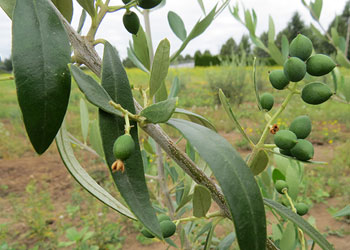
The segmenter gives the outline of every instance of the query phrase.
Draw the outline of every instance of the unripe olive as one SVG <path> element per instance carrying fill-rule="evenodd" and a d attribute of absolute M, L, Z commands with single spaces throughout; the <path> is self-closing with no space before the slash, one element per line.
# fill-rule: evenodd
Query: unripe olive
<path fill-rule="evenodd" d="M 286 130 L 279 130 L 274 136 L 274 141 L 277 146 L 278 147 L 285 150 L 289 150 L 294 147 L 297 142 L 297 137 L 292 131 Z"/>
<path fill-rule="evenodd" d="M 304 61 L 308 59 L 311 55 L 312 54 L 313 46 L 311 40 L 307 37 L 301 34 L 298 34 L 292 41 L 289 48 L 290 56 L 295 57 L 297 57 Z"/>
<path fill-rule="evenodd" d="M 285 150 L 280 148 L 279 151 L 281 154 L 288 156 L 292 156 L 291 152 L 289 151 L 291 150 Z"/>
<path fill-rule="evenodd" d="M 289 190 L 288 189 L 288 183 L 287 185 L 286 181 L 282 180 L 277 180 L 275 184 L 275 188 L 280 194 L 284 194 L 283 191 L 285 189 Z"/>
<path fill-rule="evenodd" d="M 133 153 L 135 148 L 135 144 L 133 139 L 129 134 L 125 134 L 119 137 L 118 137 L 114 144 L 113 149 L 114 156 L 118 159 L 123 160 L 128 159 L 132 153 Z"/>
<path fill-rule="evenodd" d="M 284 64 L 284 72 L 286 76 L 289 80 L 293 82 L 297 82 L 303 79 L 306 73 L 306 66 L 305 62 L 300 59 L 296 57 L 289 57 Z"/>
<path fill-rule="evenodd" d="M 297 143 L 291 150 L 292 155 L 299 160 L 303 161 L 307 161 L 313 158 L 314 154 L 314 149 L 312 143 L 304 139 L 298 139 L 298 141 Z"/>
<path fill-rule="evenodd" d="M 122 0 L 124 4 L 127 4 L 131 2 L 133 0 Z"/>
<path fill-rule="evenodd" d="M 144 227 L 141 231 L 142 234 L 147 238 L 152 238 L 156 237 L 153 235 Z"/>
<path fill-rule="evenodd" d="M 317 54 L 312 56 L 307 60 L 306 64 L 307 68 L 307 72 L 311 75 L 316 76 L 320 76 L 325 75 L 332 71 L 336 66 L 335 62 L 328 56 L 326 55 L 321 54 Z"/>
<path fill-rule="evenodd" d="M 268 93 L 263 93 L 260 97 L 260 102 L 263 109 L 268 111 L 271 110 L 274 104 L 274 98 L 272 94 Z"/>
<path fill-rule="evenodd" d="M 150 9 L 155 7 L 159 4 L 160 4 L 162 0 L 139 0 L 138 3 L 139 6 L 144 9 Z"/>
<path fill-rule="evenodd" d="M 313 82 L 304 86 L 301 95 L 303 101 L 309 104 L 317 105 L 322 103 L 328 100 L 333 94 L 331 90 L 326 84 L 319 82 Z"/>
<path fill-rule="evenodd" d="M 297 211 L 297 214 L 301 216 L 302 216 L 308 213 L 309 208 L 308 205 L 307 205 L 304 203 L 298 203 L 294 205 L 296 206 L 295 207 Z"/>
<path fill-rule="evenodd" d="M 289 84 L 289 80 L 285 75 L 283 70 L 274 70 L 270 72 L 269 77 L 270 82 L 274 88 L 279 89 L 277 90 L 281 90 L 283 89 Z"/>
<path fill-rule="evenodd" d="M 311 121 L 309 117 L 307 115 L 303 115 L 294 119 L 290 125 L 289 130 L 293 132 L 294 132 L 298 139 L 304 139 L 311 133 L 312 127 Z"/>
<path fill-rule="evenodd" d="M 159 223 L 163 221 L 167 221 L 165 220 L 170 221 L 171 221 L 171 219 L 168 215 L 164 214 L 160 214 L 158 217 L 158 219 Z"/>
<path fill-rule="evenodd" d="M 136 13 L 131 11 L 128 11 L 127 13 L 126 11 L 123 17 L 123 22 L 124 26 L 129 33 L 136 35 L 139 29 L 140 23 L 139 19 Z"/>
<path fill-rule="evenodd" d="M 172 221 L 166 220 L 161 222 L 160 221 L 160 226 L 162 233 L 163 237 L 166 238 L 170 237 L 170 236 L 174 235 L 174 234 L 176 230 L 176 226 Z"/>

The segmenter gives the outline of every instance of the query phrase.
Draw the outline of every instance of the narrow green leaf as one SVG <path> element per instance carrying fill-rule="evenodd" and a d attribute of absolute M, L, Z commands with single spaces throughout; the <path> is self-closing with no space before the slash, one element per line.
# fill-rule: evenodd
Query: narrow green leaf
<path fill-rule="evenodd" d="M 177 102 L 177 98 L 171 98 L 173 99 L 168 99 L 164 101 L 151 105 L 147 107 L 141 111 L 140 115 L 146 118 L 148 122 L 153 123 L 164 123 L 170 119 L 175 110 Z"/>
<path fill-rule="evenodd" d="M 148 74 L 150 74 L 149 70 L 145 68 L 145 67 L 139 60 L 136 56 L 135 53 L 132 48 L 127 48 L 127 51 L 128 57 L 136 66 L 137 67 Z"/>
<path fill-rule="evenodd" d="M 312 11 L 312 16 L 317 20 L 319 20 L 320 16 L 322 10 L 323 0 L 315 0 L 315 2 L 312 2 L 310 3 Z"/>
<path fill-rule="evenodd" d="M 226 97 L 221 89 L 219 89 L 219 96 L 221 103 L 223 106 L 227 114 L 231 120 L 235 125 L 239 131 L 246 140 L 252 144 L 253 144 L 252 142 L 245 132 L 243 128 L 240 124 L 237 118 L 233 112 L 228 101 Z"/>
<path fill-rule="evenodd" d="M 254 44 L 255 45 L 260 48 L 264 50 L 264 51 L 268 51 L 268 50 L 264 44 L 259 38 L 255 36 L 250 34 L 250 37 L 252 41 Z"/>
<path fill-rule="evenodd" d="M 220 244 L 218 246 L 218 250 L 229 250 L 230 247 L 233 243 L 236 237 L 234 232 L 232 232 L 226 236 L 223 240 L 221 240 Z"/>
<path fill-rule="evenodd" d="M 201 236 L 206 232 L 211 229 L 212 226 L 212 222 L 211 221 L 209 222 L 203 226 L 201 230 L 200 230 L 196 236 L 195 241 L 197 241 L 200 236 Z"/>
<path fill-rule="evenodd" d="M 289 164 L 291 165 L 287 168 L 286 177 L 286 181 L 288 185 L 288 193 L 293 200 L 296 200 L 297 197 L 299 192 L 299 176 L 296 170 L 292 164 Z"/>
<path fill-rule="evenodd" d="M 264 171 L 268 165 L 269 161 L 269 159 L 268 155 L 265 150 L 260 150 L 257 154 L 252 161 L 252 162 L 250 167 L 254 175 L 257 175 Z"/>
<path fill-rule="evenodd" d="M 213 224 L 210 229 L 207 236 L 203 250 L 210 250 L 211 248 L 211 244 L 214 232 L 214 230 L 216 226 L 216 224 Z"/>
<path fill-rule="evenodd" d="M 186 40 L 187 34 L 184 23 L 181 18 L 181 17 L 176 14 L 175 12 L 171 11 L 169 11 L 168 14 L 168 21 L 171 28 L 175 35 L 182 41 Z"/>
<path fill-rule="evenodd" d="M 152 65 L 150 81 L 149 85 L 150 91 L 150 97 L 153 97 L 158 90 L 161 86 L 162 83 L 165 79 L 168 73 L 168 71 L 170 64 L 169 58 L 170 54 L 170 44 L 168 40 L 164 38 L 159 44 L 155 54 L 154 60 Z"/>
<path fill-rule="evenodd" d="M 150 57 L 148 44 L 147 40 L 146 35 L 141 25 L 140 27 L 137 34 L 132 36 L 133 42 L 133 49 L 134 53 L 143 66 L 149 71 L 151 67 L 150 62 Z"/>
<path fill-rule="evenodd" d="M 0 6 L 8 16 L 11 20 L 12 18 L 13 10 L 14 10 L 16 2 L 16 0 L 0 0 Z"/>
<path fill-rule="evenodd" d="M 281 49 L 283 61 L 287 60 L 289 55 L 289 42 L 286 36 L 287 35 L 282 35 L 282 47 Z"/>
<path fill-rule="evenodd" d="M 186 115 L 191 121 L 216 131 L 216 129 L 214 125 L 208 120 L 202 116 L 197 114 L 190 111 L 184 110 L 185 109 L 176 108 L 174 113 Z"/>
<path fill-rule="evenodd" d="M 183 42 L 179 49 L 171 56 L 171 61 L 175 60 L 177 56 L 181 54 L 181 53 L 186 47 L 189 42 L 195 38 L 201 35 L 208 27 L 212 22 L 214 19 L 216 12 L 216 5 L 206 17 L 199 21 L 198 21 L 189 34 Z"/>
<path fill-rule="evenodd" d="M 73 13 L 73 5 L 72 0 L 51 0 L 54 4 L 56 7 L 67 20 L 70 24 L 72 19 Z"/>
<path fill-rule="evenodd" d="M 84 25 L 86 18 L 86 11 L 83 9 L 82 8 L 82 12 L 80 17 L 78 26 L 77 31 L 79 34 L 80 34 Z"/>
<path fill-rule="evenodd" d="M 169 238 L 165 238 L 165 242 L 166 242 L 171 246 L 178 249 L 178 247 L 173 240 Z"/>
<path fill-rule="evenodd" d="M 99 200 L 111 208 L 120 213 L 132 219 L 135 219 L 134 215 L 124 206 L 93 180 L 90 176 L 80 164 L 74 155 L 74 152 L 71 146 L 70 140 L 69 140 L 65 126 L 63 125 L 59 131 L 56 137 L 56 144 L 61 157 L 63 162 L 70 173 L 80 185 L 92 195 Z"/>
<path fill-rule="evenodd" d="M 271 43 L 271 42 L 274 43 L 275 39 L 275 27 L 274 22 L 271 16 L 269 16 L 269 23 L 268 38 L 268 42 Z"/>
<path fill-rule="evenodd" d="M 325 36 L 311 23 L 311 24 L 310 26 L 313 32 L 316 36 L 316 37 L 322 41 L 322 40 L 325 41 L 327 40 Z"/>
<path fill-rule="evenodd" d="M 340 50 L 344 53 L 345 53 L 346 45 L 346 40 L 343 36 L 339 36 L 339 42 L 338 46 Z"/>
<path fill-rule="evenodd" d="M 71 84 L 71 79 L 67 65 L 71 61 L 70 54 L 71 52 L 69 42 L 63 26 L 60 21 L 50 3 L 45 0 L 18 0 L 13 15 L 13 19 L 12 32 L 13 36 L 12 43 L 12 51 L 14 72 L 17 91 L 17 95 L 27 133 L 32 144 L 37 153 L 41 154 L 45 152 L 54 139 L 60 127 L 65 115 L 69 99 Z"/>
<path fill-rule="evenodd" d="M 193 196 L 193 194 L 189 194 L 191 190 L 192 183 L 192 179 L 187 175 L 185 175 L 184 181 L 183 185 L 181 198 L 178 204 L 178 208 L 177 206 L 176 211 L 177 212 L 189 202 L 192 200 Z"/>
<path fill-rule="evenodd" d="M 337 51 L 337 54 L 336 59 L 339 64 L 344 67 L 349 68 L 350 68 L 350 62 L 344 54 L 339 48 Z"/>
<path fill-rule="evenodd" d="M 168 98 L 168 99 L 177 97 L 180 90 L 180 82 L 178 77 L 176 76 L 173 81 L 172 84 Z"/>
<path fill-rule="evenodd" d="M 333 26 L 331 29 L 331 34 L 333 42 L 335 45 L 335 46 L 339 46 L 339 35 L 337 31 Z"/>
<path fill-rule="evenodd" d="M 104 158 L 104 153 L 100 131 L 97 120 L 93 120 L 91 123 L 90 129 L 90 133 L 89 140 L 90 138 L 90 143 L 92 147 L 101 158 Z"/>
<path fill-rule="evenodd" d="M 325 250 L 329 250 L 334 249 L 333 247 L 320 232 L 319 232 L 300 216 L 295 213 L 288 208 L 272 200 L 264 198 L 264 201 L 265 205 L 273 209 L 281 215 L 295 224 L 313 239 L 321 248 Z"/>
<path fill-rule="evenodd" d="M 193 203 L 193 216 L 198 217 L 205 217 L 205 216 L 209 210 L 211 205 L 211 194 L 209 190 L 204 186 L 200 185 L 196 185 L 194 189 L 193 197 L 192 201 Z"/>
<path fill-rule="evenodd" d="M 161 85 L 157 92 L 155 94 L 155 101 L 156 103 L 167 100 L 168 99 L 168 95 L 167 88 L 165 82 L 165 80 L 164 80 Z"/>
<path fill-rule="evenodd" d="M 112 174 L 113 179 L 122 196 L 130 208 L 137 218 L 152 234 L 161 239 L 163 238 L 156 215 L 151 203 L 144 174 L 144 168 L 138 138 L 138 127 L 137 122 L 131 121 L 130 124 L 132 127 L 130 133 L 135 143 L 135 151 L 128 159 L 124 160 L 125 172 L 116 172 Z M 118 53 L 115 48 L 106 41 L 104 51 L 102 71 L 102 85 L 114 101 L 121 104 L 123 108 L 135 114 L 134 102 L 129 82 L 125 71 L 120 60 Z M 106 160 L 110 169 L 115 159 L 113 152 L 113 144 L 117 138 L 125 133 L 124 128 L 125 120 L 121 117 L 109 114 L 99 109 L 99 116 L 100 128 L 104 151 Z"/>
<path fill-rule="evenodd" d="M 257 68 L 256 63 L 256 57 L 254 57 L 253 66 L 253 78 L 254 90 L 256 98 L 257 105 L 259 109 L 259 110 L 263 110 L 261 104 L 258 88 L 258 84 L 256 76 L 256 71 L 257 73 L 256 66 Z"/>
<path fill-rule="evenodd" d="M 333 217 L 337 217 L 350 216 L 350 205 L 348 205 L 342 209 L 335 214 L 334 213 Z"/>
<path fill-rule="evenodd" d="M 280 242 L 280 248 L 284 250 L 292 250 L 296 248 L 294 248 L 295 242 L 295 237 L 296 237 L 294 224 L 290 222 L 289 222 L 286 227 L 286 228 L 283 233 L 282 238 Z"/>
<path fill-rule="evenodd" d="M 247 10 L 244 12 L 245 18 L 245 25 L 248 30 L 249 30 L 250 34 L 255 35 L 255 27 L 253 22 L 252 17 L 249 10 Z"/>
<path fill-rule="evenodd" d="M 71 72 L 79 88 L 84 94 L 89 102 L 108 113 L 114 114 L 122 117 L 122 113 L 111 106 L 109 103 L 112 99 L 108 94 L 104 88 L 99 84 L 90 76 L 86 74 L 80 69 L 76 66 L 71 64 L 70 67 Z"/>
<path fill-rule="evenodd" d="M 81 127 L 84 143 L 86 143 L 88 134 L 89 126 L 89 118 L 88 109 L 85 101 L 81 97 L 80 102 L 80 113 Z"/>
<path fill-rule="evenodd" d="M 270 55 L 275 62 L 279 65 L 283 65 L 284 64 L 284 60 L 281 52 L 275 44 L 274 42 L 269 42 L 268 44 L 268 48 L 270 52 Z"/>
<path fill-rule="evenodd" d="M 204 14 L 205 16 L 206 14 L 206 12 L 205 7 L 203 1 L 204 0 L 197 0 L 197 1 L 199 4 Z"/>
<path fill-rule="evenodd" d="M 208 164 L 222 189 L 224 195 L 228 206 L 231 212 L 235 227 L 239 245 L 241 249 L 265 249 L 266 241 L 266 223 L 265 212 L 262 199 L 259 188 L 252 173 L 244 161 L 231 144 L 218 134 L 207 128 L 185 120 L 175 119 L 170 119 L 167 123 L 181 132 L 199 154 Z"/>
<path fill-rule="evenodd" d="M 187 140 L 186 144 L 186 148 L 185 151 L 187 155 L 188 155 L 191 160 L 195 162 L 196 154 L 195 150 L 193 148 L 189 142 Z"/>
<path fill-rule="evenodd" d="M 91 17 L 94 17 L 96 15 L 95 6 L 94 7 L 95 3 L 94 4 L 95 0 L 77 0 L 78 2 L 81 6 L 81 7 L 87 11 Z"/>

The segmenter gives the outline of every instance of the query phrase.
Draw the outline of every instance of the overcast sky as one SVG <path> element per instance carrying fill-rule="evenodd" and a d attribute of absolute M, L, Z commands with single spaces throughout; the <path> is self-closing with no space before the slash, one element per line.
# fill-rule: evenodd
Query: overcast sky
<path fill-rule="evenodd" d="M 172 53 L 179 48 L 181 44 L 179 39 L 173 34 L 168 24 L 167 18 L 167 14 L 169 10 L 176 12 L 183 20 L 185 24 L 188 34 L 194 25 L 203 15 L 197 0 L 167 0 L 166 6 L 151 13 L 151 19 L 153 44 L 155 48 L 162 39 L 167 38 L 170 40 Z M 276 33 L 283 29 L 295 11 L 299 12 L 306 24 L 309 24 L 312 20 L 306 8 L 302 5 L 301 0 L 247 0 L 241 1 L 231 0 L 230 6 L 234 5 L 238 2 L 242 9 L 242 1 L 246 9 L 254 8 L 258 17 L 257 34 L 259 35 L 268 29 L 268 16 L 271 15 L 275 22 L 276 29 Z M 196 50 L 203 50 L 209 49 L 213 54 L 218 53 L 223 43 L 232 36 L 238 42 L 243 34 L 248 34 L 244 26 L 235 20 L 227 8 L 221 15 L 216 18 L 204 34 L 192 41 L 183 52 L 183 56 L 188 53 L 193 55 Z M 122 24 L 122 16 L 125 11 L 120 11 L 106 16 L 100 28 L 96 38 L 105 38 L 117 48 L 122 58 L 126 57 L 126 51 L 131 35 L 124 28 Z M 3 59 L 9 57 L 11 50 L 11 21 L 1 9 L 0 12 L 0 57 Z M 345 6 L 346 0 L 323 0 L 323 10 L 321 14 L 321 23 L 327 28 L 329 24 L 336 14 L 340 14 Z M 73 27 L 77 27 L 81 10 L 80 6 L 75 1 L 74 8 L 74 18 L 72 23 Z M 203 0 L 208 11 L 219 1 L 212 0 Z M 118 5 L 123 2 L 120 0 L 111 0 L 112 5 Z M 89 26 L 89 17 L 82 32 L 86 32 Z M 102 50 L 102 46 L 98 46 L 97 49 L 101 55 Z"/>

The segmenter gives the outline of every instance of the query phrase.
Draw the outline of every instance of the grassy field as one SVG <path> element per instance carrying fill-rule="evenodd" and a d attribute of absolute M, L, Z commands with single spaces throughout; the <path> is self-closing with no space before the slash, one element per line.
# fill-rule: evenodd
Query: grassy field
<path fill-rule="evenodd" d="M 0 173 L 0 177 L 6 179 L 0 186 L 0 214 L 0 249 L 56 249 L 58 245 L 65 249 L 84 249 L 84 244 L 97 246 L 101 249 L 118 249 L 129 243 L 128 236 L 136 237 L 143 249 L 147 249 L 145 245 L 153 243 L 138 235 L 139 225 L 127 221 L 100 204 L 75 185 L 63 168 L 57 172 L 57 176 L 48 171 L 35 160 L 36 156 L 27 138 L 17 102 L 14 81 L 0 81 Z M 315 159 L 330 162 L 327 166 L 313 165 L 307 169 L 301 197 L 309 204 L 315 205 L 328 202 L 332 198 L 332 205 L 327 207 L 329 212 L 333 212 L 350 202 L 349 178 L 350 160 L 348 153 L 350 146 L 350 104 L 342 103 L 334 99 L 317 106 L 308 105 L 302 102 L 300 97 L 296 96 L 277 121 L 280 128 L 287 128 L 292 120 L 298 115 L 307 114 L 311 117 L 313 127 L 311 139 L 316 149 Z M 216 88 L 221 87 L 230 99 L 233 109 L 245 130 L 253 141 L 257 141 L 265 125 L 264 113 L 259 112 L 256 104 L 252 78 L 252 67 L 227 67 L 189 68 L 171 68 L 166 83 L 169 90 L 174 77 L 179 77 L 181 87 L 178 107 L 190 110 L 208 118 L 217 128 L 242 154 L 246 155 L 248 146 L 230 121 L 218 101 Z M 82 96 L 75 83 L 73 83 L 67 117 L 68 130 L 78 139 L 82 139 L 80 124 L 79 103 Z M 275 68 L 257 67 L 257 80 L 260 93 L 269 92 L 275 96 L 275 105 L 271 113 L 280 105 L 286 95 L 286 91 L 273 90 L 268 81 L 268 72 Z M 84 153 L 79 153 L 79 157 L 87 165 L 90 172 L 109 190 L 113 190 L 101 161 Z M 131 84 L 136 88 L 146 89 L 148 84 L 148 75 L 137 69 L 128 69 L 127 73 Z M 27 168 L 12 184 L 9 164 L 16 161 L 22 161 L 12 167 L 20 170 L 20 164 Z M 52 178 L 66 180 L 67 192 L 59 192 L 60 185 L 46 181 Z M 350 233 L 349 228 L 333 230 L 331 227 L 326 233 L 349 237 Z M 54 163 L 58 164 L 57 150 L 53 144 L 44 157 L 54 157 Z M 97 109 L 89 103 L 90 120 L 97 119 Z M 229 230 L 229 225 L 223 224 L 218 234 L 219 238 Z M 350 72 L 342 69 L 346 82 L 350 85 Z M 179 135 L 168 127 L 163 128 L 174 138 Z M 72 241 L 72 235 L 80 235 L 76 230 L 80 231 L 82 237 Z M 332 87 L 331 78 L 327 76 L 324 80 Z M 141 97 L 138 91 L 134 91 L 135 97 L 141 101 Z M 146 137 L 141 131 L 140 137 Z M 37 178 L 29 178 L 30 174 Z M 44 174 L 37 175 L 42 170 Z M 318 214 L 312 214 L 317 219 Z M 7 75 L 0 75 L 1 79 Z M 268 142 L 272 142 L 271 135 Z M 5 174 L 3 169 L 7 169 Z M 56 204 L 60 201 L 61 205 Z"/>

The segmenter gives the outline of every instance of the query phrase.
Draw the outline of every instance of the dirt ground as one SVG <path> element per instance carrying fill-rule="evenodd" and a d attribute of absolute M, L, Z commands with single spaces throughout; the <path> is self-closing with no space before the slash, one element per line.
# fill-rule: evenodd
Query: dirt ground
<path fill-rule="evenodd" d="M 62 163 L 58 155 L 48 154 L 50 155 L 28 157 L 12 160 L 0 160 L 0 185 L 5 185 L 8 187 L 6 190 L 0 189 L 0 224 L 6 222 L 3 215 L 9 212 L 11 208 L 6 198 L 11 193 L 15 193 L 22 196 L 25 192 L 25 188 L 29 182 L 33 179 L 39 180 L 45 183 L 50 194 L 56 210 L 63 210 L 65 206 L 70 200 L 70 191 L 72 187 L 73 180 Z M 337 205 L 338 198 L 329 199 L 327 204 L 317 204 L 311 209 L 310 214 L 317 219 L 317 227 L 322 232 L 328 232 L 342 229 L 346 232 L 350 232 L 350 224 L 343 221 L 336 220 L 327 212 L 327 208 Z M 137 234 L 131 234 L 127 236 L 123 249 L 131 249 L 136 250 L 140 249 L 151 250 L 165 249 L 168 247 L 159 242 L 146 246 L 141 245 L 135 238 Z M 348 234 L 343 237 L 330 235 L 326 238 L 338 249 L 345 250 L 350 248 L 350 235 Z M 333 152 L 331 147 L 323 146 L 317 146 L 316 151 L 316 156 L 317 160 L 326 160 L 332 157 Z M 226 135 L 227 139 L 232 139 L 231 135 Z M 21 230 L 20 226 L 17 230 Z"/>

